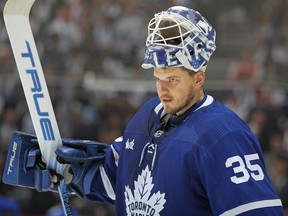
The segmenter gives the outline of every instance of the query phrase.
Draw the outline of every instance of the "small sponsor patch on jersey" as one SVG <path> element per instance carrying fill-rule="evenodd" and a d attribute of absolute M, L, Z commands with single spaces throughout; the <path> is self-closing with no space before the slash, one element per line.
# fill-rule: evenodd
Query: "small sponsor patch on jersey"
<path fill-rule="evenodd" d="M 164 130 L 158 130 L 154 133 L 154 137 L 158 138 L 162 136 L 164 132 Z"/>
<path fill-rule="evenodd" d="M 125 144 L 125 149 L 135 150 L 134 149 L 135 140 L 134 139 L 131 141 L 128 139 Z"/>

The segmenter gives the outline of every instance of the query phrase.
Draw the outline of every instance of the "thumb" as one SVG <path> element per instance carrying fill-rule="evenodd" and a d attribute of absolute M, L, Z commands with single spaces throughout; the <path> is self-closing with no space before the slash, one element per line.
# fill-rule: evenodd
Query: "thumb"
<path fill-rule="evenodd" d="M 80 163 L 84 163 L 86 160 L 86 152 L 81 149 L 72 148 L 65 146 L 60 146 L 60 147 L 56 149 L 55 154 L 57 155 L 57 159 L 59 162 L 60 163 L 75 163 L 73 162 Z"/>

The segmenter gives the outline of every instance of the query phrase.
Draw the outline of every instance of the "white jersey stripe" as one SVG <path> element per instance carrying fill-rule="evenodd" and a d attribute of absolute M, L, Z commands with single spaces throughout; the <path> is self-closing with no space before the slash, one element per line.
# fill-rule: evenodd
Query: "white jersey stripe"
<path fill-rule="evenodd" d="M 108 177 L 103 166 L 102 165 L 99 167 L 102 180 L 104 186 L 108 196 L 113 200 L 115 201 L 115 193 Z"/>
<path fill-rule="evenodd" d="M 154 111 L 157 115 L 161 109 L 163 106 L 163 105 L 164 104 L 160 103 L 154 108 Z"/>
<path fill-rule="evenodd" d="M 204 103 L 193 112 L 195 112 L 200 109 L 204 107 L 209 106 L 211 104 L 213 104 L 211 103 L 215 100 L 214 99 L 212 96 L 208 95 L 207 96 L 207 97 Z"/>
<path fill-rule="evenodd" d="M 115 142 L 122 142 L 123 141 L 123 137 L 121 136 L 117 138 L 116 137 Z"/>
<path fill-rule="evenodd" d="M 225 212 L 218 216 L 233 216 L 252 210 L 262 208 L 273 207 L 278 206 L 282 206 L 282 203 L 280 199 L 275 199 L 271 200 L 266 200 L 253 202 L 242 205 L 237 207 L 233 209 L 231 209 Z"/>
<path fill-rule="evenodd" d="M 115 163 L 118 168 L 119 155 L 117 151 L 115 149 L 112 143 L 111 147 L 114 158 Z M 121 143 L 123 141 L 123 137 L 121 136 L 117 138 L 116 138 L 114 142 L 115 143 L 116 142 Z"/>
<path fill-rule="evenodd" d="M 118 167 L 119 155 L 115 149 L 113 145 L 111 145 L 111 148 L 114 156 L 114 160 L 117 167 Z"/>

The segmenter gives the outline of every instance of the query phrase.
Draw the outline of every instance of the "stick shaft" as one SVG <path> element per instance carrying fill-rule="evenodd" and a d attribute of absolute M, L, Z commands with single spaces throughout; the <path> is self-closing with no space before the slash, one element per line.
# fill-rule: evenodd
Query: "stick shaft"
<path fill-rule="evenodd" d="M 35 131 L 43 158 L 47 164 L 47 168 L 55 170 L 58 174 L 63 174 L 64 165 L 57 163 L 55 150 L 62 145 L 62 141 L 51 101 L 44 75 L 39 56 L 29 21 L 29 14 L 35 0 L 8 0 L 4 9 L 4 19 L 14 56 L 24 92 Z M 58 188 L 65 215 L 68 216 L 72 215 L 68 194 L 66 190 L 66 186 L 63 180 Z"/>

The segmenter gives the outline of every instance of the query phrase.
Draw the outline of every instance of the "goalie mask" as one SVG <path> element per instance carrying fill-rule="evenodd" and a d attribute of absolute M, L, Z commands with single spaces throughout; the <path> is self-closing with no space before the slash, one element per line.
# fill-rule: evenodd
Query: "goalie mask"
<path fill-rule="evenodd" d="M 185 68 L 196 72 L 200 70 L 205 71 L 210 58 L 216 47 L 215 42 L 216 36 L 216 32 L 212 26 L 208 22 L 199 12 L 180 6 L 174 6 L 165 11 L 155 14 L 154 18 L 148 23 L 148 36 L 146 42 L 146 48 L 143 66 L 144 69 L 149 69 L 155 67 L 162 68 L 184 66 Z"/>

